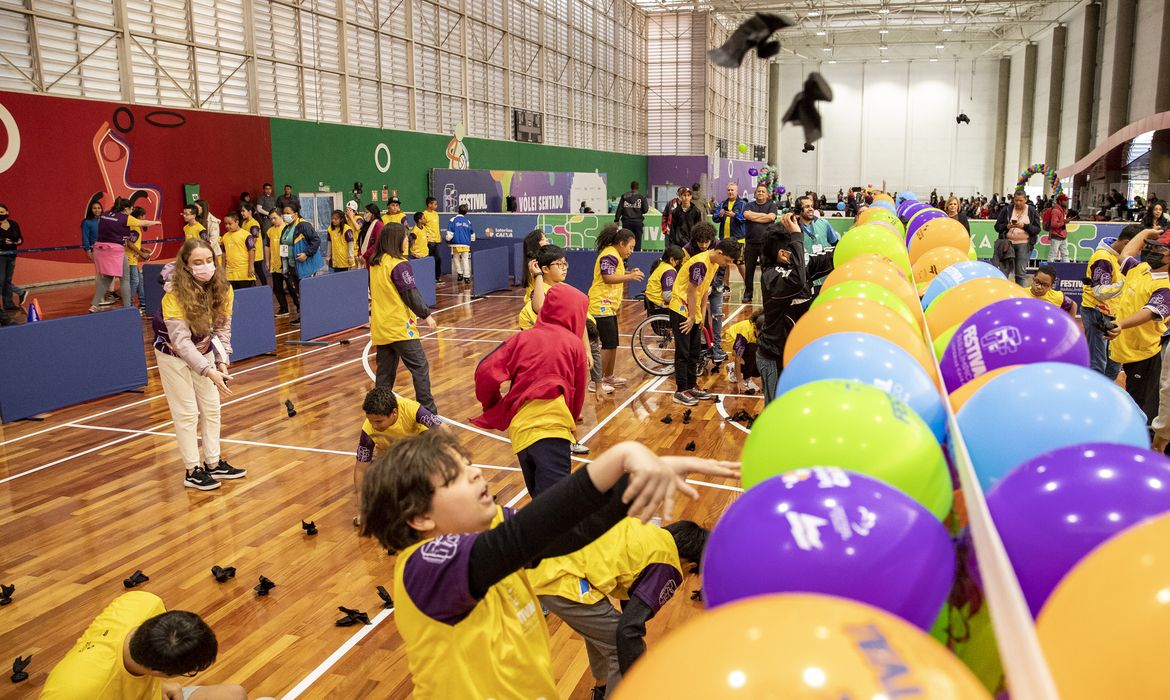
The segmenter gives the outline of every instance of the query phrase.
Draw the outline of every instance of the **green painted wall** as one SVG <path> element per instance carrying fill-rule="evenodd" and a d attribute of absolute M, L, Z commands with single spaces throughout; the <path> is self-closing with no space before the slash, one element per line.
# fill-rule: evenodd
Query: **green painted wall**
<path fill-rule="evenodd" d="M 296 192 L 317 191 L 320 183 L 350 199 L 353 182 L 360 181 L 366 186 L 360 204 L 370 203 L 370 191 L 385 185 L 398 190 L 404 209 L 410 211 L 421 207 L 427 194 L 430 169 L 449 167 L 445 152 L 451 136 L 279 119 L 270 119 L 274 182 L 278 196 L 284 184 L 291 184 Z M 607 173 L 609 194 L 614 195 L 626 192 L 630 180 L 647 181 L 647 157 L 579 149 L 469 138 L 464 140 L 472 169 L 573 171 L 599 171 Z M 385 174 L 375 166 L 375 152 L 381 142 L 390 151 L 390 168 Z M 378 155 L 383 166 L 386 160 L 383 148 Z"/>

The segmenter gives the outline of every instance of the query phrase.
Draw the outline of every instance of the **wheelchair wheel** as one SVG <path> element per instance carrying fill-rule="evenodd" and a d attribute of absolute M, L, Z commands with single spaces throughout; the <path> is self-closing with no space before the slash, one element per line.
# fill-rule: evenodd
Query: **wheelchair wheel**
<path fill-rule="evenodd" d="M 661 314 L 648 317 L 636 327 L 631 340 L 631 348 L 635 361 L 643 371 L 656 376 L 668 376 L 674 372 L 674 361 L 675 353 L 674 340 L 670 327 L 669 315 Z"/>

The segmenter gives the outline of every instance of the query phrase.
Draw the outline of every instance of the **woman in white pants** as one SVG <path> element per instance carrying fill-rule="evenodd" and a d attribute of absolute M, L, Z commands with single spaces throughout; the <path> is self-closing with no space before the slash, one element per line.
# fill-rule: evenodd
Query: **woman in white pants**
<path fill-rule="evenodd" d="M 153 320 L 154 346 L 161 381 L 174 423 L 179 452 L 186 468 L 184 486 L 206 491 L 220 488 L 219 480 L 243 478 L 247 471 L 232 466 L 220 457 L 220 392 L 230 395 L 228 367 L 231 350 L 231 321 L 234 296 L 222 270 L 217 270 L 214 254 L 208 243 L 198 239 L 188 239 L 182 246 L 165 283 L 161 315 Z M 201 433 L 203 458 L 201 462 L 197 433 Z"/>

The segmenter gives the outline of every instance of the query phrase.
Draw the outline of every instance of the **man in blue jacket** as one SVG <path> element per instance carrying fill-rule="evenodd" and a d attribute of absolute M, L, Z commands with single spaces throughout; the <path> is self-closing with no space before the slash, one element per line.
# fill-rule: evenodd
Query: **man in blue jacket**
<path fill-rule="evenodd" d="M 747 201 L 739 197 L 738 183 L 730 182 L 726 188 L 727 197 L 711 216 L 716 226 L 719 238 L 730 238 L 742 244 L 746 236 L 746 224 L 745 213 Z M 722 338 L 722 323 L 724 316 L 723 294 L 729 290 L 727 284 L 729 272 L 726 267 L 719 270 L 712 284 L 709 299 L 709 305 L 713 337 L 718 339 Z M 720 363 L 727 358 L 718 340 L 712 346 L 713 360 Z M 741 252 L 741 258 L 735 262 L 743 275 L 743 260 Z"/>

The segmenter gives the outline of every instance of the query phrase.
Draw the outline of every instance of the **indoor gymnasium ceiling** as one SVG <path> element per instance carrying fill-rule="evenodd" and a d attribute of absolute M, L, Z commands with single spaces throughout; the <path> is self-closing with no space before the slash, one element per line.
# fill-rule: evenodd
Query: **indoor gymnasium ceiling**
<path fill-rule="evenodd" d="M 924 0 L 806 0 L 795 2 L 777 2 L 771 0 L 637 0 L 647 12 L 665 11 L 714 10 L 721 23 L 730 29 L 755 12 L 783 13 L 796 21 L 799 26 L 784 30 L 780 36 L 784 49 L 779 60 L 904 60 L 909 59 L 998 57 L 1025 43 L 1071 14 L 1085 0 L 969 0 L 948 2 Z"/>

